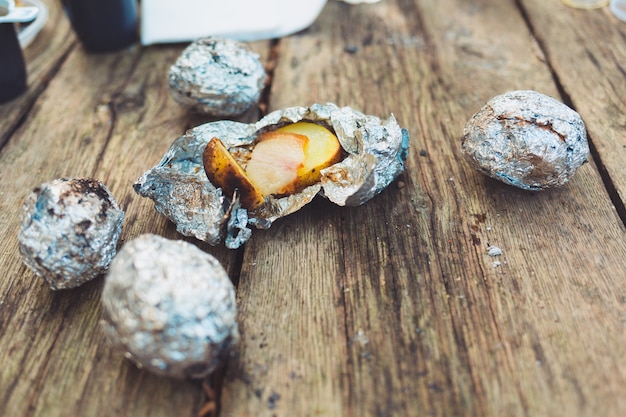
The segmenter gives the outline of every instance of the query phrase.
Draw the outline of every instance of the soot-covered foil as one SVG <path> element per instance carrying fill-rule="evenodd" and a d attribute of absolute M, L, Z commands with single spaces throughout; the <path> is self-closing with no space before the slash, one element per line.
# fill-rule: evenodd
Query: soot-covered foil
<path fill-rule="evenodd" d="M 235 116 L 241 114 L 258 102 L 266 77 L 265 70 L 260 60 L 259 55 L 250 50 L 245 44 L 232 40 L 208 37 L 200 39 L 189 45 L 170 68 L 168 75 L 168 84 L 173 97 L 181 104 L 196 112 L 216 116 Z"/>
<path fill-rule="evenodd" d="M 523 189 L 537 191 L 565 184 L 588 158 L 589 150 L 585 126 L 579 114 L 564 104 L 546 95 L 533 91 L 512 91 L 493 98 L 475 114 L 465 127 L 461 150 L 464 157 L 472 167 L 485 174 L 506 183 Z"/>
<path fill-rule="evenodd" d="M 100 181 L 90 178 L 61 178 L 40 185 L 26 198 L 21 218 L 21 228 L 18 236 L 20 253 L 26 265 L 47 282 L 52 289 L 56 290 L 76 287 L 105 272 L 116 253 L 116 247 L 122 228 L 124 213 L 119 207 L 112 194 Z"/>
<path fill-rule="evenodd" d="M 125 244 L 111 264 L 102 294 L 103 316 L 103 329 L 113 342 L 125 350 L 127 356 L 140 366 L 156 374 L 179 378 L 200 378 L 212 372 L 239 338 L 236 316 L 236 304 L 234 287 L 223 267 L 213 256 L 184 241 L 175 241 L 151 234 L 145 234 Z"/>
<path fill-rule="evenodd" d="M 260 228 L 269 228 L 275 220 L 297 211 L 319 194 L 340 206 L 363 204 L 382 191 L 404 170 L 409 144 L 408 131 L 400 127 L 393 115 L 384 121 L 374 116 L 364 114 L 348 107 L 339 107 L 334 104 L 317 104 L 309 107 L 295 107 L 273 112 L 255 123 L 247 124 L 230 121 L 217 121 L 198 126 L 175 140 L 160 162 L 138 179 L 133 188 L 137 193 L 154 201 L 156 210 L 175 223 L 179 232 L 188 236 L 193 236 L 214 245 L 224 241 L 228 248 L 237 248 L 247 241 L 251 234 L 250 225 Z M 268 196 L 262 206 L 250 212 L 241 207 L 236 196 L 226 196 L 208 180 L 204 171 L 202 156 L 208 142 L 215 137 L 221 139 L 229 150 L 235 151 L 252 145 L 258 134 L 298 121 L 308 121 L 323 124 L 334 131 L 346 156 L 339 162 L 323 170 L 320 182 L 305 188 L 298 193 L 283 197 Z"/>

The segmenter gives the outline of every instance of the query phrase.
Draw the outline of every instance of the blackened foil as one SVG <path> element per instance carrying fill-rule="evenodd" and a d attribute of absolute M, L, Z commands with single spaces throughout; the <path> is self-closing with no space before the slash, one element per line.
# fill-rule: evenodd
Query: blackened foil
<path fill-rule="evenodd" d="M 116 253 L 116 247 L 121 232 L 124 215 L 108 188 L 98 180 L 91 178 L 61 178 L 40 185 L 26 198 L 21 216 L 21 226 L 18 236 L 20 253 L 26 265 L 47 282 L 53 290 L 74 288 L 96 277 L 106 271 Z"/>

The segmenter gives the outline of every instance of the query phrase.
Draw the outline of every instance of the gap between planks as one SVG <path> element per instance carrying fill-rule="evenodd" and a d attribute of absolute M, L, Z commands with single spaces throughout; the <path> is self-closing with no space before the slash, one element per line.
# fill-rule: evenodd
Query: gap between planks
<path fill-rule="evenodd" d="M 38 99 L 46 90 L 50 82 L 63 66 L 72 51 L 75 49 L 76 43 L 72 43 L 61 55 L 55 64 L 51 67 L 49 71 L 45 73 L 40 77 L 41 81 L 34 84 L 34 88 L 28 90 L 23 94 L 29 97 L 22 97 L 25 103 L 21 112 L 22 114 L 17 117 L 14 123 L 8 126 L 5 133 L 0 136 L 0 152 L 7 145 L 11 138 L 24 124 Z M 18 98 L 14 100 L 21 100 Z"/>
<path fill-rule="evenodd" d="M 550 73 L 561 100 L 565 104 L 574 110 L 578 111 L 573 100 L 566 90 L 563 83 L 555 69 L 549 52 L 543 39 L 538 36 L 536 29 L 532 23 L 526 8 L 521 0 L 515 0 L 516 7 L 519 9 L 521 16 L 527 27 L 529 32 L 544 58 L 546 66 Z M 607 169 L 599 152 L 591 136 L 587 133 L 591 158 L 596 166 L 602 182 L 616 212 L 625 227 L 626 227 L 626 206 L 610 174 Z"/>

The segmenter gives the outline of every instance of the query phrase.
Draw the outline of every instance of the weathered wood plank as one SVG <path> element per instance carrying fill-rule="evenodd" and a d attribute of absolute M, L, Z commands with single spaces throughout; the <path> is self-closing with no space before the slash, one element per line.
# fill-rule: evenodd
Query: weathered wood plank
<path fill-rule="evenodd" d="M 626 210 L 623 205 L 626 198 L 626 168 L 623 162 L 626 155 L 626 84 L 626 25 L 613 16 L 608 8 L 589 10 L 575 10 L 565 7 L 556 2 L 545 2 L 534 0 L 521 0 L 522 4 L 537 38 L 545 51 L 546 58 L 554 70 L 556 77 L 568 99 L 583 118 L 598 156 L 601 168 L 606 170 L 609 180 L 616 189 L 618 210 L 626 223 Z"/>
<path fill-rule="evenodd" d="M 49 16 L 46 23 L 38 35 L 24 51 L 24 55 L 27 67 L 28 89 L 24 94 L 8 103 L 0 105 L 0 148 L 6 142 L 12 133 L 19 125 L 23 116 L 46 87 L 48 82 L 52 78 L 67 54 L 76 44 L 75 37 L 71 30 L 68 20 L 57 3 L 47 5 L 49 9 Z"/>
<path fill-rule="evenodd" d="M 272 108 L 331 101 L 385 117 L 391 111 L 412 133 L 413 145 L 402 187 L 393 186 L 362 208 L 338 208 L 321 201 L 261 232 L 247 245 L 239 288 L 243 340 L 229 366 L 223 394 L 223 415 L 564 415 L 618 415 L 626 409 L 620 391 L 626 379 L 623 323 L 626 289 L 622 280 L 626 256 L 625 232 L 594 166 L 588 163 L 567 187 L 538 194 L 520 191 L 483 177 L 461 162 L 459 143 L 465 121 L 489 98 L 511 89 L 533 89 L 558 97 L 557 88 L 519 9 L 514 2 L 444 0 L 437 2 L 395 1 L 356 7 L 330 2 L 320 20 L 308 32 L 282 40 L 271 100 Z M 504 255 L 495 259 L 487 254 L 488 244 L 502 247 Z"/>
<path fill-rule="evenodd" d="M 158 162 L 170 143 L 187 129 L 207 120 L 187 113 L 170 96 L 165 79 L 168 67 L 174 62 L 184 45 L 143 48 L 134 47 L 118 53 L 97 55 L 87 54 L 78 44 L 66 58 L 55 56 L 60 68 L 51 72 L 52 58 L 32 57 L 29 66 L 39 76 L 23 101 L 35 100 L 33 107 L 15 101 L 6 106 L 14 119 L 26 118 L 15 132 L 10 122 L 0 125 L 8 140 L 0 153 L 0 208 L 0 234 L 6 237 L 0 244 L 0 269 L 4 272 L 0 285 L 0 364 L 0 415 L 21 416 L 105 415 L 150 416 L 195 415 L 205 399 L 198 382 L 168 380 L 137 369 L 105 340 L 99 328 L 101 277 L 75 290 L 53 292 L 21 263 L 16 239 L 22 202 L 31 189 L 42 182 L 64 176 L 94 176 L 108 185 L 126 212 L 122 242 L 148 231 L 172 238 L 181 238 L 167 222 L 153 210 L 151 202 L 134 195 L 131 185 L 143 172 Z M 236 267 L 236 253 L 222 248 L 211 248 L 199 245 L 217 256 L 228 269 Z M 266 42 L 254 46 L 265 55 L 269 51 Z M 58 19 L 58 6 L 51 5 L 53 15 Z"/>
<path fill-rule="evenodd" d="M 142 149 L 155 151 L 155 140 L 125 142 L 126 149 L 113 149 L 115 138 L 130 136 L 134 128 L 112 110 L 124 104 L 118 93 L 125 88 L 140 52 L 136 50 L 107 55 L 88 55 L 78 48 L 69 57 L 38 101 L 19 130 L 13 135 L 1 154 L 3 212 L 11 214 L 2 220 L 2 235 L 9 237 L 2 242 L 2 271 L 8 271 L 1 285 L 3 297 L 1 343 L 3 347 L 1 362 L 9 365 L 2 370 L 2 386 L 12 388 L 2 392 L 2 414 L 15 416 L 56 415 L 97 415 L 101 412 L 118 412 L 122 415 L 131 415 L 133 410 L 163 415 L 190 414 L 200 401 L 199 390 L 189 383 L 175 383 L 139 373 L 124 359 L 120 352 L 112 352 L 99 329 L 101 278 L 76 290 L 54 293 L 21 264 L 17 249 L 18 218 L 22 202 L 28 192 L 39 183 L 63 176 L 95 176 L 108 184 L 125 209 L 129 207 L 131 191 L 121 191 L 129 186 L 130 178 L 102 176 L 98 168 L 109 151 L 121 159 L 122 151 L 141 154 Z M 146 92 L 148 101 L 163 94 L 163 89 L 152 85 Z M 160 221 L 142 222 L 144 228 Z M 133 210 L 131 206 L 129 213 L 132 227 Z M 146 159 L 137 159 L 133 168 Z M 117 171 L 129 175 L 123 167 Z M 164 148 L 163 138 L 158 138 Z M 149 212 L 144 208 L 143 217 Z M 134 112 L 139 118 L 142 112 Z"/>
<path fill-rule="evenodd" d="M 384 117 L 393 112 L 414 138 L 406 174 L 378 197 L 363 207 L 341 208 L 321 200 L 255 234 L 245 249 L 238 293 L 242 341 L 228 367 L 222 402 L 222 415 L 478 415 L 613 416 L 624 415 L 626 284 L 622 281 L 626 264 L 626 233 L 593 163 L 585 165 L 567 187 L 542 193 L 525 193 L 483 177 L 462 163 L 458 148 L 463 124 L 487 99 L 506 90 L 530 88 L 559 97 L 550 69 L 586 121 L 602 162 L 619 191 L 622 183 L 617 159 L 625 142 L 619 110 L 623 108 L 620 63 L 623 27 L 614 27 L 606 11 L 577 13 L 557 3 L 442 0 L 438 2 L 390 0 L 376 5 L 353 6 L 331 1 L 319 20 L 306 32 L 281 40 L 270 104 L 274 108 L 330 101 Z M 32 89 L 16 101 L 0 108 L 0 134 L 5 145 L 0 152 L 0 234 L 7 237 L 0 244 L 0 364 L 0 415 L 22 416 L 101 415 L 195 415 L 204 399 L 198 384 L 157 378 L 135 368 L 104 340 L 98 328 L 101 278 L 73 291 L 53 293 L 20 263 L 15 239 L 22 200 L 35 184 L 65 175 L 95 175 L 110 187 L 127 212 L 122 241 L 148 231 L 179 239 L 173 227 L 154 212 L 149 201 L 136 197 L 129 186 L 146 169 L 155 164 L 175 136 L 205 120 L 185 114 L 170 98 L 162 78 L 183 45 L 135 48 L 115 54 L 88 55 L 77 45 L 56 3 L 51 3 L 52 17 L 46 32 L 27 52 Z M 201 244 L 237 275 L 238 254 Z M 495 259 L 487 254 L 488 244 L 502 247 L 504 255 Z M 571 54 L 583 62 L 578 69 L 567 65 Z M 596 85 L 581 78 L 589 70 Z M 260 43 L 257 50 L 267 53 L 267 44 Z M 604 104 L 611 124 L 600 110 Z"/>

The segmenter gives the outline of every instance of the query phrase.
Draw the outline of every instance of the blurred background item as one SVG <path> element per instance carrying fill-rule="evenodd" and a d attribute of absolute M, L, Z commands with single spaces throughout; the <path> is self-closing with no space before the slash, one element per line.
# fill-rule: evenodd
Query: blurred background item
<path fill-rule="evenodd" d="M 186 42 L 209 36 L 228 38 L 241 41 L 249 41 L 276 38 L 294 33 L 309 27 L 316 19 L 326 3 L 325 0 L 177 0 L 141 0 L 141 42 L 145 45 L 157 43 Z"/>
<path fill-rule="evenodd" d="M 21 45 L 18 36 L 18 28 L 17 23 L 27 23 L 35 19 L 39 11 L 37 7 L 29 6 L 21 7 L 17 7 L 14 0 L 0 0 L 0 104 L 9 101 L 17 97 L 25 91 L 27 87 L 27 78 L 26 67 Z"/>
<path fill-rule="evenodd" d="M 562 0 L 565 5 L 575 8 L 586 9 L 591 9 L 603 7 L 609 4 L 609 0 Z"/>
<path fill-rule="evenodd" d="M 626 22 L 626 0 L 611 0 L 610 5 L 610 9 L 615 16 L 619 19 Z"/>
<path fill-rule="evenodd" d="M 138 9 L 137 0 L 61 0 L 74 30 L 85 49 L 91 52 L 108 52 L 123 49 L 135 43 L 138 39 Z"/>
<path fill-rule="evenodd" d="M 35 18 L 32 22 L 26 24 L 22 24 L 18 32 L 18 37 L 22 50 L 29 46 L 39 32 L 40 32 L 47 20 L 49 15 L 48 8 L 42 0 L 21 0 L 19 3 L 26 6 L 35 7 L 39 10 Z"/>

